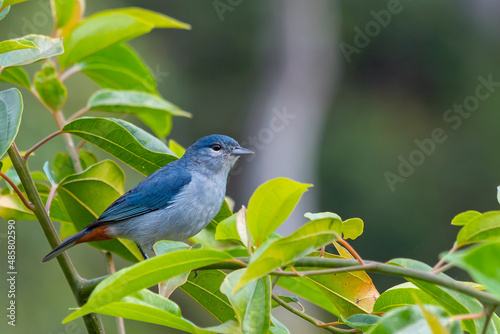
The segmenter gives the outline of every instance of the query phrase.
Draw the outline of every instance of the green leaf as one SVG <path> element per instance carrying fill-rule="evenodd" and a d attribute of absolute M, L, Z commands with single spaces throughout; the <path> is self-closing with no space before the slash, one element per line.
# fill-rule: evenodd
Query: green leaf
<path fill-rule="evenodd" d="M 352 328 L 358 329 L 364 332 L 368 332 L 376 323 L 380 321 L 380 317 L 370 314 L 356 314 L 344 320 L 345 324 Z"/>
<path fill-rule="evenodd" d="M 273 316 L 271 314 L 271 321 L 273 326 L 271 328 L 270 326 L 269 332 L 273 334 L 290 334 L 290 333 L 287 327 L 279 321 Z"/>
<path fill-rule="evenodd" d="M 232 294 L 244 274 L 245 269 L 234 271 L 227 276 L 221 286 L 220 289 L 228 298 L 235 312 L 240 324 L 243 333 L 254 333 L 258 334 L 267 332 L 270 326 L 271 306 L 271 282 L 268 276 L 255 280 L 237 292 Z"/>
<path fill-rule="evenodd" d="M 381 319 L 378 323 L 373 326 L 369 332 L 371 334 L 416 333 L 436 333 L 429 325 L 419 305 L 415 305 L 411 306 L 404 306 L 388 312 Z M 458 322 L 454 321 L 452 322 L 448 314 L 440 307 L 432 305 L 424 305 L 423 308 L 427 311 L 436 316 L 440 324 L 446 327 L 450 334 L 457 334 L 462 333 Z"/>
<path fill-rule="evenodd" d="M 61 67 L 64 68 L 74 63 L 111 45 L 126 41 L 149 32 L 154 28 L 174 28 L 189 29 L 190 26 L 167 16 L 143 9 L 135 8 L 125 8 L 116 10 L 102 11 L 87 18 L 74 28 L 64 41 L 65 53 L 59 57 Z"/>
<path fill-rule="evenodd" d="M 278 285 L 318 306 L 327 311 L 337 316 L 340 316 L 340 313 L 332 302 L 321 290 L 317 283 L 305 277 L 280 277 L 277 284 Z"/>
<path fill-rule="evenodd" d="M 62 153 L 58 152 L 54 158 L 53 163 L 53 170 L 55 174 L 57 183 L 66 177 L 72 174 L 76 173 L 73 163 L 69 154 L 67 153 Z M 98 161 L 97 157 L 91 152 L 86 150 L 81 149 L 79 152 L 80 162 L 83 169 L 86 169 L 92 165 L 96 164 Z"/>
<path fill-rule="evenodd" d="M 360 218 L 352 218 L 344 221 L 343 221 L 342 225 L 342 229 L 343 237 L 346 239 L 351 239 L 353 240 L 360 236 L 363 232 L 364 223 L 363 222 Z"/>
<path fill-rule="evenodd" d="M 21 121 L 21 119 L 23 108 L 23 102 L 21 93 L 16 88 L 11 88 L 11 89 L 0 91 L 0 157 L 2 157 L 7 151 L 13 142 L 18 132 Z"/>
<path fill-rule="evenodd" d="M 4 1 L 0 1 L 0 5 L 1 7 L 5 7 L 20 3 L 28 0 L 2 0 Z"/>
<path fill-rule="evenodd" d="M 347 272 L 319 275 L 312 275 L 305 277 L 281 277 L 277 284 L 320 306 L 333 314 L 347 318 L 360 313 L 371 313 L 375 302 L 379 296 L 379 294 L 372 281 L 366 272 L 360 271 L 355 272 Z M 340 259 L 345 257 L 325 253 L 323 257 L 327 258 Z M 320 270 L 324 268 L 300 268 L 295 267 L 296 270 Z M 317 296 L 318 291 L 323 296 L 327 298 L 327 301 Z M 311 256 L 319 256 L 319 252 L 314 252 Z M 301 288 L 305 285 L 305 289 Z"/>
<path fill-rule="evenodd" d="M 216 230 L 215 237 L 218 240 L 240 240 L 240 237 L 236 228 L 236 218 L 237 214 L 233 214 L 233 215 L 220 222 L 217 226 Z"/>
<path fill-rule="evenodd" d="M 158 294 L 167 298 L 181 285 L 187 281 L 190 271 L 186 272 L 159 283 L 159 290 Z M 154 250 L 157 256 L 159 255 L 171 253 L 178 251 L 191 249 L 190 245 L 180 242 L 163 240 L 158 242 L 154 245 Z"/>
<path fill-rule="evenodd" d="M 496 260 L 500 252 L 500 241 L 498 240 L 493 242 L 483 243 L 465 250 L 456 252 L 446 256 L 446 260 L 455 265 L 467 271 L 475 281 L 485 286 L 487 290 L 498 298 L 500 298 L 500 265 Z"/>
<path fill-rule="evenodd" d="M 197 250 L 189 250 L 161 255 L 135 264 L 121 270 L 110 276 L 97 285 L 86 304 L 81 308 L 67 317 L 63 322 L 65 323 L 92 312 L 107 304 L 117 301 L 126 296 L 170 278 L 191 270 L 204 266 L 220 262 L 228 261 L 232 259 L 228 254 L 212 250 L 201 249 Z"/>
<path fill-rule="evenodd" d="M 474 211 L 470 210 L 472 211 L 467 211 L 459 214 L 453 218 L 451 224 L 454 225 L 459 226 L 463 226 L 467 224 L 474 219 L 482 215 L 481 214 L 480 212 Z"/>
<path fill-rule="evenodd" d="M 142 91 L 150 93 L 157 94 L 156 83 L 155 79 L 140 57 L 130 46 L 123 44 L 114 44 L 79 61 L 76 65 L 83 73 L 103 88 Z"/>
<path fill-rule="evenodd" d="M 72 18 L 75 7 L 77 0 L 51 0 L 50 2 L 51 4 L 53 15 L 55 22 L 56 28 L 61 28 L 67 24 L 70 20 Z"/>
<path fill-rule="evenodd" d="M 181 158 L 183 155 L 186 149 L 174 140 L 170 138 L 169 143 L 169 148 L 174 152 L 177 157 Z"/>
<path fill-rule="evenodd" d="M 468 244 L 484 241 L 492 240 L 500 238 L 500 211 L 491 211 L 478 216 L 462 227 L 457 236 L 457 243 L 458 247 Z"/>
<path fill-rule="evenodd" d="M 493 211 L 491 212 L 487 212 L 473 219 L 459 231 L 457 238 L 458 247 L 468 244 L 485 241 L 494 240 L 500 238 L 500 211 Z"/>
<path fill-rule="evenodd" d="M 89 110 L 97 110 L 101 111 L 125 114 L 135 114 L 145 124 L 153 130 L 158 137 L 164 137 L 169 134 L 171 127 L 171 117 L 176 116 L 191 117 L 190 113 L 183 111 L 178 107 L 156 95 L 144 92 L 136 91 L 125 91 L 106 89 L 98 91 L 91 96 L 88 102 L 88 106 Z"/>
<path fill-rule="evenodd" d="M 373 310 L 373 312 L 384 313 L 396 308 L 403 306 L 419 304 L 440 305 L 432 296 L 420 289 L 412 283 L 407 282 L 395 286 L 382 293 L 375 303 Z"/>
<path fill-rule="evenodd" d="M 287 296 L 277 295 L 283 302 L 288 303 L 299 303 L 299 300 L 297 296 Z M 274 300 L 272 300 L 271 303 L 271 308 L 275 308 L 280 306 L 280 304 Z"/>
<path fill-rule="evenodd" d="M 47 105 L 52 109 L 56 111 L 61 110 L 66 100 L 67 96 L 67 92 L 66 88 L 58 78 L 56 69 L 53 62 L 48 61 L 43 64 L 41 71 L 37 72 L 34 77 L 34 86 L 40 97 L 44 102 Z"/>
<path fill-rule="evenodd" d="M 31 43 L 37 48 L 28 48 L 4 53 L 0 54 L 0 68 L 4 68 L 14 66 L 20 66 L 30 64 L 40 60 L 52 57 L 60 54 L 64 52 L 61 38 L 53 38 L 41 35 L 28 35 L 20 38 L 11 40 L 12 41 L 24 41 L 21 43 Z"/>
<path fill-rule="evenodd" d="M 124 176 L 123 172 L 117 164 L 110 160 L 105 160 L 88 168 L 81 173 L 70 175 L 63 179 L 60 183 L 57 189 L 57 194 L 64 205 L 71 219 L 75 226 L 79 231 L 98 218 L 101 213 L 115 200 L 124 193 Z M 131 262 L 136 262 L 142 258 L 138 250 L 134 253 L 130 250 L 125 240 L 115 239 L 104 241 L 88 243 L 96 248 L 110 251 L 118 255 Z"/>
<path fill-rule="evenodd" d="M 221 325 L 216 327 L 212 327 L 204 329 L 197 326 L 190 321 L 182 317 L 181 312 L 177 304 L 165 298 L 146 289 L 143 289 L 114 303 L 108 304 L 98 309 L 98 313 L 116 317 L 122 317 L 128 319 L 151 323 L 165 326 L 190 333 L 232 333 L 228 324 Z"/>
<path fill-rule="evenodd" d="M 331 218 L 335 219 L 342 220 L 340 216 L 335 213 L 331 212 L 324 212 L 314 213 L 308 212 L 304 214 L 304 217 L 312 221 L 313 220 L 323 219 L 327 218 Z"/>
<path fill-rule="evenodd" d="M 75 120 L 65 125 L 63 131 L 77 136 L 89 142 L 107 152 L 143 174 L 148 175 L 172 161 L 177 159 L 167 146 L 158 139 L 141 129 L 125 121 L 111 118 L 93 118 L 83 117 Z"/>
<path fill-rule="evenodd" d="M 27 89 L 30 90 L 30 79 L 26 71 L 20 67 L 8 67 L 10 68 L 6 68 L 1 72 L 0 77 L 0 81 L 2 81 L 12 83 L 18 85 Z"/>
<path fill-rule="evenodd" d="M 290 235 L 286 237 L 273 241 L 266 247 L 261 247 L 252 256 L 249 264 L 235 290 L 236 292 L 251 281 L 263 276 L 276 269 L 292 262 L 308 254 L 314 250 L 333 241 L 341 236 L 341 220 L 330 218 L 325 219 L 315 220 L 307 223 Z"/>
<path fill-rule="evenodd" d="M 185 284 L 179 287 L 192 298 L 200 304 L 218 320 L 221 322 L 226 322 L 230 320 L 236 320 L 236 316 L 226 296 L 219 289 L 227 274 L 219 270 L 202 270 L 204 271 L 199 271 L 197 276 L 189 279 Z"/>
<path fill-rule="evenodd" d="M 285 178 L 277 178 L 260 185 L 249 200 L 247 216 L 248 228 L 257 246 L 260 246 L 267 236 L 268 236 L 278 227 L 282 224 L 291 213 L 300 199 L 303 193 L 312 185 L 301 183 Z"/>
<path fill-rule="evenodd" d="M 0 7 L 0 21 L 6 17 L 6 16 L 10 11 L 10 6 L 8 7 L 3 7 L 5 8 Z"/>
<path fill-rule="evenodd" d="M 32 211 L 25 207 L 23 203 L 16 194 L 6 194 L 4 195 L 0 195 L 0 217 L 6 220 L 14 219 L 15 220 L 37 220 L 36 216 L 34 215 Z M 58 198 L 53 198 L 50 211 L 50 215 L 51 220 L 63 223 L 70 224 L 71 221 L 66 210 Z M 41 193 L 40 196 L 45 204 L 46 203 L 48 195 L 47 193 Z"/>
<path fill-rule="evenodd" d="M 482 304 L 474 298 L 468 296 L 450 289 L 445 288 L 423 281 L 409 278 L 405 278 L 410 282 L 428 294 L 452 315 L 481 313 L 483 309 Z M 416 260 L 406 259 L 393 259 L 387 263 L 411 269 L 429 272 L 433 269 L 429 266 Z M 473 320 L 465 320 L 461 322 L 465 330 L 472 334 L 480 333 L 484 325 L 484 318 Z M 451 279 L 450 277 L 440 272 L 439 276 Z M 494 333 L 490 327 L 487 333 Z"/>
<path fill-rule="evenodd" d="M 34 43 L 28 40 L 25 40 L 21 38 L 21 39 L 16 40 L 12 40 L 0 41 L 0 54 L 18 50 L 27 49 L 37 48 Z"/>

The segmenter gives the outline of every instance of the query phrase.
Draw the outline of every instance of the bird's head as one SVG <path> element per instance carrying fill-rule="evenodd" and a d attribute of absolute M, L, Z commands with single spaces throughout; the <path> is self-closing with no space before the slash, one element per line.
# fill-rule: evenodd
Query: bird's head
<path fill-rule="evenodd" d="M 228 172 L 233 166 L 239 157 L 238 156 L 252 154 L 255 152 L 241 147 L 235 139 L 224 135 L 209 135 L 198 140 L 186 150 L 184 157 L 198 164 L 202 165 L 213 173 L 222 172 Z"/>

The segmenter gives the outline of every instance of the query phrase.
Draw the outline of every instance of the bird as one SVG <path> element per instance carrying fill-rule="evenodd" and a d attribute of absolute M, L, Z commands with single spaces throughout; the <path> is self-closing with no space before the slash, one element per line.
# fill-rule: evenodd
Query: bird
<path fill-rule="evenodd" d="M 129 239 L 136 243 L 144 259 L 149 258 L 143 248 L 151 249 L 156 242 L 161 240 L 184 241 L 195 235 L 208 225 L 218 212 L 224 201 L 228 174 L 240 156 L 255 153 L 250 150 L 242 147 L 233 138 L 223 135 L 214 134 L 199 139 L 187 149 L 181 158 L 161 167 L 115 201 L 95 220 L 78 233 L 63 242 L 44 257 L 42 263 L 51 260 L 77 244 L 119 238 Z"/>

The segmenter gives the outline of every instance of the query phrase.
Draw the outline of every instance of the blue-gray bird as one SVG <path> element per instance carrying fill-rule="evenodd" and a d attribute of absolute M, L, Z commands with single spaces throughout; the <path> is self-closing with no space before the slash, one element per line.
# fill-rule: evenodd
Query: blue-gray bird
<path fill-rule="evenodd" d="M 142 247 L 151 249 L 155 242 L 162 240 L 183 241 L 197 234 L 216 216 L 224 200 L 228 173 L 240 155 L 252 154 L 253 152 L 240 146 L 234 139 L 223 135 L 211 135 L 200 139 L 187 149 L 183 157 L 160 168 L 114 202 L 94 221 L 77 234 L 67 239 L 43 258 L 42 262 L 49 261 L 76 244 L 85 242 L 100 241 L 116 238 L 125 238 L 136 242 L 146 260 L 147 256 Z"/>

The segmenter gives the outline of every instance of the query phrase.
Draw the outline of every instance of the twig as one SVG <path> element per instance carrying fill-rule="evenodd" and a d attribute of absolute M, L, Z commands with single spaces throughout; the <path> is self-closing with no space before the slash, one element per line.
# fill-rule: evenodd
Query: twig
<path fill-rule="evenodd" d="M 112 255 L 113 254 L 108 251 L 104 251 L 104 249 L 102 252 L 104 255 L 106 259 L 106 264 L 107 272 L 110 274 L 114 274 L 116 271 L 115 266 Z M 124 322 L 124 319 L 121 317 L 116 317 L 116 321 L 117 331 L 120 334 L 126 334 Z"/>
<path fill-rule="evenodd" d="M 51 204 L 55 194 L 58 187 L 58 184 L 55 184 L 54 186 L 53 184 L 48 195 L 47 202 L 46 200 L 45 208 L 46 212 L 50 214 L 50 212 Z"/>
<path fill-rule="evenodd" d="M 484 308 L 483 311 L 480 313 L 467 314 L 463 314 L 455 315 L 451 317 L 451 321 L 455 321 L 472 320 L 479 319 L 485 316 L 486 315 L 486 311 Z"/>
<path fill-rule="evenodd" d="M 345 272 L 349 272 L 370 270 L 376 268 L 376 264 L 367 264 L 363 265 L 359 265 L 340 268 L 326 269 L 319 270 L 303 271 L 297 271 L 292 267 L 288 267 L 292 270 L 291 272 L 281 271 L 275 271 L 271 272 L 272 275 L 281 276 L 295 277 L 299 277 L 315 275 L 320 275 L 336 273 Z"/>
<path fill-rule="evenodd" d="M 318 327 L 324 328 L 325 329 L 332 333 L 360 333 L 360 331 L 356 329 L 343 329 L 332 327 L 322 327 L 323 323 L 319 320 L 300 311 L 290 306 L 278 297 L 276 295 L 272 294 L 272 299 L 274 300 L 281 306 L 292 313 L 313 324 Z"/>
<path fill-rule="evenodd" d="M 440 267 L 440 268 L 431 271 L 432 273 L 437 274 L 444 272 L 452 268 L 453 266 L 454 268 L 454 265 L 450 263 L 449 263 L 445 265 Z"/>
<path fill-rule="evenodd" d="M 60 243 L 57 233 L 45 209 L 42 201 L 37 190 L 28 168 L 17 148 L 14 142 L 8 150 L 8 154 L 21 181 L 28 197 L 34 205 L 34 212 L 51 247 L 54 248 Z M 80 277 L 67 254 L 63 252 L 57 259 L 63 273 L 76 299 L 78 306 L 82 306 L 86 302 L 86 298 L 81 297 L 80 289 L 87 281 Z M 85 315 L 83 319 L 89 333 L 103 333 L 104 331 L 99 317 L 95 314 Z"/>
<path fill-rule="evenodd" d="M 500 299 L 499 299 L 487 292 L 481 291 L 449 278 L 423 271 L 406 268 L 400 266 L 383 263 L 375 261 L 365 261 L 365 265 L 374 265 L 367 269 L 364 267 L 366 271 L 413 279 L 420 280 L 448 288 L 475 298 L 484 304 L 489 304 L 497 306 L 500 305 Z M 347 271 L 360 265 L 358 260 L 329 258 L 305 257 L 295 261 L 294 266 L 300 268 L 306 267 L 323 268 L 348 268 Z M 247 264 L 250 258 L 240 257 L 232 260 L 202 267 L 197 270 L 227 269 L 234 270 L 244 267 L 240 262 Z M 239 263 L 233 260 L 238 260 Z"/>
<path fill-rule="evenodd" d="M 359 255 L 354 249 L 347 241 L 342 238 L 338 238 L 337 241 L 338 242 L 342 244 L 358 261 L 361 264 L 359 265 L 364 265 L 364 263 L 362 259 Z"/>
<path fill-rule="evenodd" d="M 7 175 L 0 171 L 0 176 L 6 180 L 6 181 L 13 189 L 19 197 L 23 203 L 29 210 L 34 211 L 35 208 L 34 208 L 33 204 L 26 199 L 20 190 L 17 186 Z"/>
<path fill-rule="evenodd" d="M 29 156 L 30 155 L 37 149 L 44 144 L 53 138 L 63 133 L 59 130 L 55 132 L 46 137 L 40 141 L 27 151 L 26 152 L 24 155 L 23 159 L 26 161 L 28 160 Z"/>
<path fill-rule="evenodd" d="M 69 117 L 67 120 L 68 123 L 81 116 L 87 112 L 89 111 L 89 106 L 88 108 L 87 106 L 82 108 Z"/>
<path fill-rule="evenodd" d="M 497 306 L 488 305 L 486 306 L 484 311 L 486 315 L 485 319 L 485 323 L 482 330 L 481 334 L 486 334 L 488 330 L 488 328 L 491 322 L 491 319 L 494 313 Z"/>
<path fill-rule="evenodd" d="M 278 281 L 280 277 L 281 276 L 275 276 L 272 281 L 272 285 L 271 283 L 272 288 L 274 288 Z"/>
<path fill-rule="evenodd" d="M 73 139 L 70 134 L 64 132 L 63 136 L 65 140 L 67 148 L 67 150 L 69 154 L 76 172 L 79 173 L 83 171 L 80 160 L 78 151 L 76 149 Z M 55 113 L 55 118 L 58 123 L 60 127 L 60 129 L 62 129 L 66 123 L 62 111 L 59 111 Z"/>
<path fill-rule="evenodd" d="M 446 262 L 445 257 L 455 252 L 459 247 L 455 243 L 453 247 L 452 247 L 448 253 L 448 254 L 438 261 L 438 263 L 433 267 L 431 272 L 436 273 L 438 273 L 438 269 Z"/>
<path fill-rule="evenodd" d="M 76 147 L 76 151 L 77 149 L 78 153 L 87 142 L 85 140 L 81 140 Z"/>
<path fill-rule="evenodd" d="M 80 67 L 76 65 L 74 65 L 72 66 L 59 75 L 59 80 L 62 82 L 66 80 L 69 77 L 75 73 L 79 71 L 80 71 Z"/>

